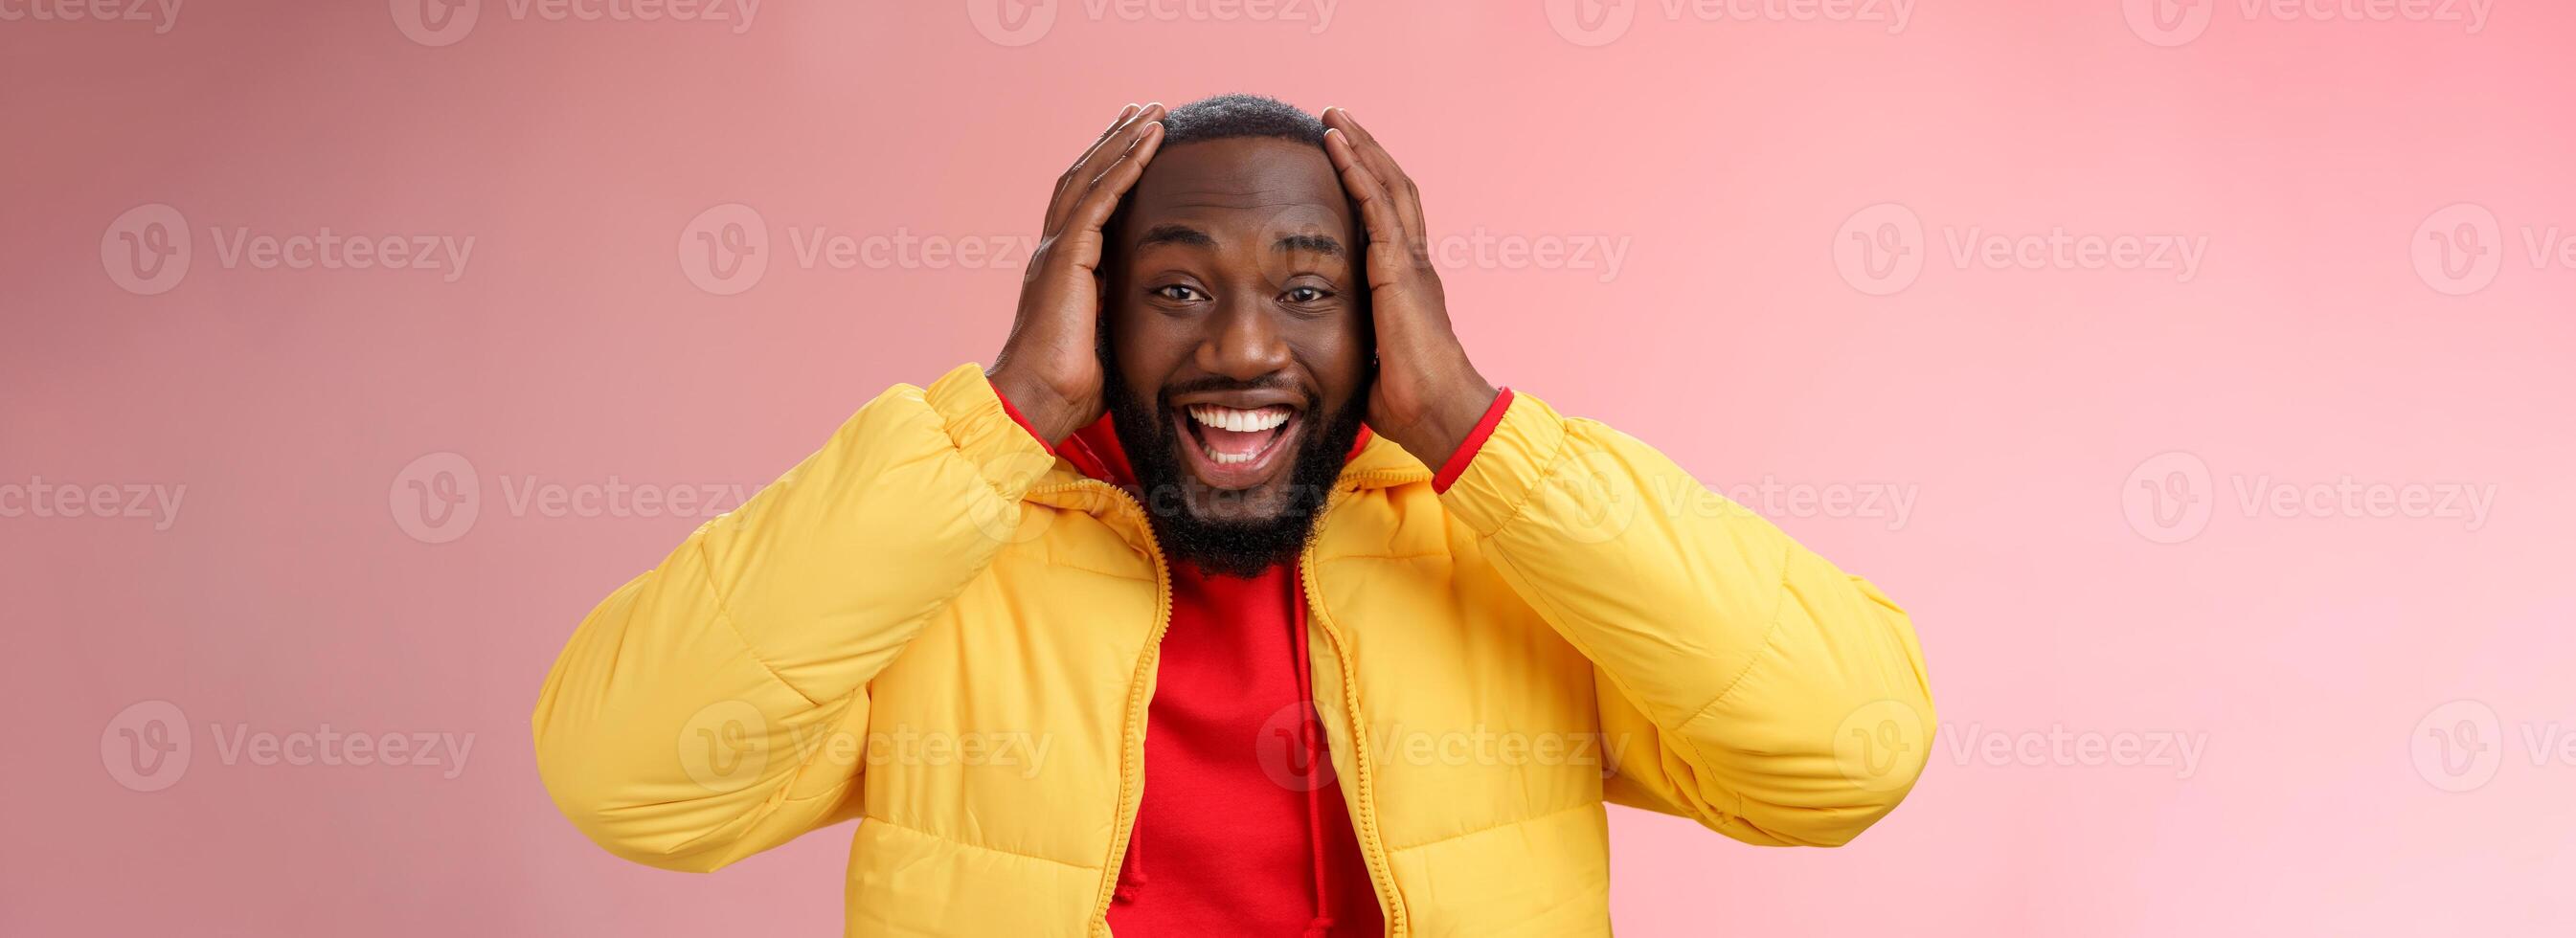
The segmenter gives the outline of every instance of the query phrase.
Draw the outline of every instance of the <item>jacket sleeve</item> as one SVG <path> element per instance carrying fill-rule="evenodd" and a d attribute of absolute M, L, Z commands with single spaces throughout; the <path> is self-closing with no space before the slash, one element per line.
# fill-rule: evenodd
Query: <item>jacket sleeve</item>
<path fill-rule="evenodd" d="M 1755 514 L 1705 489 L 1662 454 L 1597 422 L 1564 418 L 1535 397 L 1520 393 L 1466 469 L 1440 498 L 1476 535 L 1511 587 L 1594 664 L 1605 752 L 1618 753 L 1606 795 L 1616 802 L 1688 817 L 1738 840 L 1765 845 L 1841 845 L 1902 801 L 1929 756 L 1933 715 L 1921 653 L 1906 614 L 1867 582 L 1842 572 Z"/>
<path fill-rule="evenodd" d="M 619 856 L 657 867 L 706 872 L 858 813 L 870 682 L 935 615 L 982 573 L 1016 528 L 1022 494 L 1055 460 L 1004 411 L 978 367 L 966 364 L 925 389 L 899 384 L 860 409 L 819 450 L 734 510 L 701 526 L 654 568 L 615 591 L 583 619 L 546 679 L 532 718 L 538 769 L 558 808 L 587 836 Z"/>

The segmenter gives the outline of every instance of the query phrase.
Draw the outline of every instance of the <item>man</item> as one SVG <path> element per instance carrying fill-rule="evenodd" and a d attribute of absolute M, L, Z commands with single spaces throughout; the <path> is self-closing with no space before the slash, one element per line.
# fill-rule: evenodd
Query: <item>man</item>
<path fill-rule="evenodd" d="M 845 889 L 848 933 L 874 935 L 1607 934 L 1607 801 L 1676 814 L 1756 845 L 1841 845 L 1899 803 L 1928 755 L 1931 712 L 1919 651 L 1904 612 L 1635 440 L 1486 382 L 1453 334 L 1413 184 L 1347 110 L 1314 117 L 1269 99 L 1229 95 L 1171 109 L 1130 106 L 1057 183 L 1009 338 L 989 372 L 962 365 L 925 389 L 899 384 L 855 414 L 821 450 L 595 608 L 551 672 L 533 719 L 541 773 L 565 815 L 609 851 L 662 868 L 709 871 L 822 826 L 859 817 Z"/>

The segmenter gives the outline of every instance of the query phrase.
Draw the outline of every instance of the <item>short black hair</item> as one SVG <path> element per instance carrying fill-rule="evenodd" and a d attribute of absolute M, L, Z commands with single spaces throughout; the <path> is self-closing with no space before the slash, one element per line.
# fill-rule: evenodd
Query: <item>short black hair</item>
<path fill-rule="evenodd" d="M 1270 137 L 1321 146 L 1327 129 L 1318 117 L 1271 97 L 1248 94 L 1223 94 L 1193 101 L 1168 110 L 1162 121 L 1165 134 L 1162 147 L 1209 140 L 1257 137 Z"/>

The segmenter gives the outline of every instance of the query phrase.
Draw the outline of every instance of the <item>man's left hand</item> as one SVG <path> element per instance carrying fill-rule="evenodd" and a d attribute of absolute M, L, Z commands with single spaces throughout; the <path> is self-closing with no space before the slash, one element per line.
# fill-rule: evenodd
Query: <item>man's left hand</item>
<path fill-rule="evenodd" d="M 1439 277 L 1433 267 L 1417 188 L 1370 133 L 1341 108 L 1328 108 L 1321 117 L 1328 127 L 1324 145 L 1349 195 L 1358 204 L 1369 240 L 1365 261 L 1379 364 L 1365 419 L 1370 427 L 1426 463 L 1437 468 L 1460 447 L 1499 394 L 1475 369 L 1453 331 Z"/>

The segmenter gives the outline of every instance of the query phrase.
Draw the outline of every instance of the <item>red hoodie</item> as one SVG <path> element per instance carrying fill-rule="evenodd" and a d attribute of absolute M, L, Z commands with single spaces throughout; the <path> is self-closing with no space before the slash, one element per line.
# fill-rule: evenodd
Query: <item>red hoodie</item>
<path fill-rule="evenodd" d="M 1382 915 L 1312 705 L 1303 584 L 1294 565 L 1277 565 L 1250 579 L 1207 574 L 1186 563 L 1170 569 L 1173 597 L 1170 625 L 1162 639 L 1145 745 L 1146 782 L 1107 922 L 1121 938 L 1218 935 L 1382 935 Z M 1051 450 L 1093 477 L 1132 489 L 1136 481 L 1106 415 Z M 1506 389 L 1465 444 L 1444 465 L 1434 486 L 1445 489 L 1464 467 L 1510 402 Z M 1028 421 L 1004 398 L 1003 407 L 1025 428 Z M 1370 433 L 1363 429 L 1350 454 L 1365 446 Z"/>

